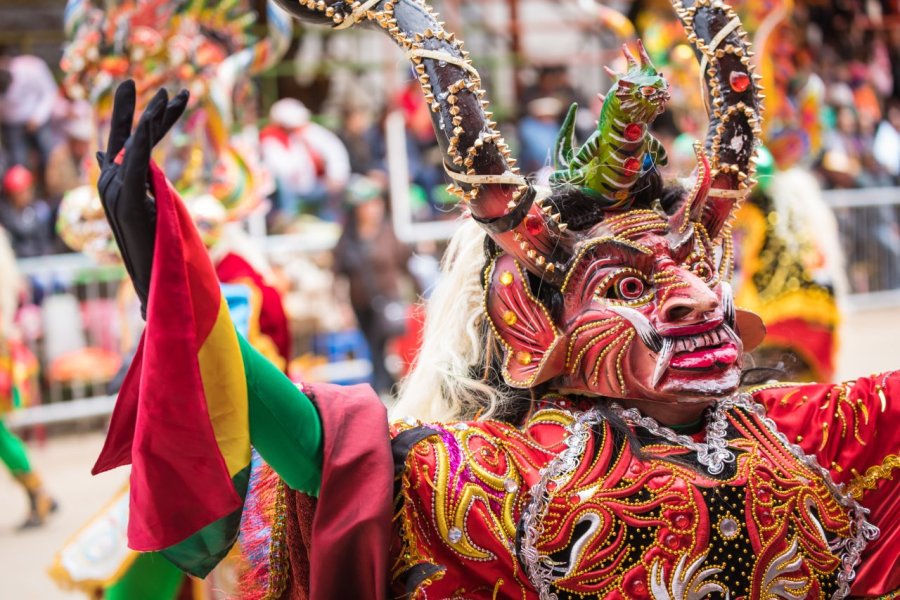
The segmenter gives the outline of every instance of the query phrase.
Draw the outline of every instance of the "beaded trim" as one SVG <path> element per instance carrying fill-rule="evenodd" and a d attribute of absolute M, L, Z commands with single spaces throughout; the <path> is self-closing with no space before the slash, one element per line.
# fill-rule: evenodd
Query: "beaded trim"
<path fill-rule="evenodd" d="M 540 600 L 558 600 L 558 596 L 550 591 L 551 583 L 559 577 L 559 564 L 547 556 L 542 556 L 537 549 L 537 543 L 543 533 L 542 519 L 549 508 L 553 491 L 564 482 L 578 466 L 579 460 L 591 435 L 591 428 L 603 419 L 594 408 L 577 414 L 574 421 L 566 428 L 570 435 L 565 439 L 566 448 L 551 461 L 541 472 L 541 478 L 530 490 L 531 500 L 523 513 L 522 522 L 524 527 L 520 555 L 530 579 L 539 593 Z"/>
<path fill-rule="evenodd" d="M 865 519 L 869 511 L 844 491 L 844 486 L 835 483 L 828 470 L 822 467 L 814 456 L 805 454 L 802 448 L 790 442 L 771 418 L 767 417 L 764 405 L 754 401 L 748 392 L 737 395 L 720 400 L 712 411 L 705 442 L 698 442 L 661 425 L 652 418 L 644 416 L 636 409 L 625 409 L 617 403 L 611 403 L 609 408 L 632 426 L 639 426 L 662 438 L 695 451 L 699 462 L 713 475 L 720 473 L 726 462 L 734 462 L 735 456 L 726 446 L 727 410 L 737 407 L 755 415 L 784 446 L 800 461 L 821 476 L 827 487 L 839 503 L 847 509 L 850 520 L 851 536 L 831 544 L 831 551 L 844 550 L 840 556 L 841 569 L 837 576 L 838 588 L 832 596 L 832 600 L 838 600 L 849 595 L 851 583 L 855 577 L 855 568 L 867 543 L 877 538 L 879 529 Z M 576 468 L 591 434 L 591 428 L 603 419 L 595 408 L 576 414 L 574 422 L 567 427 L 569 434 L 565 441 L 566 448 L 561 452 L 541 471 L 541 478 L 530 490 L 531 499 L 522 514 L 523 533 L 520 554 L 525 569 L 541 600 L 558 600 L 558 596 L 550 590 L 552 583 L 566 573 L 560 573 L 560 565 L 548 556 L 542 556 L 537 549 L 537 543 L 543 533 L 542 519 L 549 508 L 554 490 L 562 485 Z"/>
<path fill-rule="evenodd" d="M 735 397 L 729 397 L 718 402 L 712 412 L 711 418 L 707 426 L 706 438 L 704 442 L 697 442 L 687 435 L 677 433 L 671 429 L 661 425 L 655 420 L 642 414 L 635 408 L 625 409 L 617 403 L 611 403 L 610 408 L 618 416 L 631 425 L 641 427 L 647 430 L 652 434 L 696 452 L 698 461 L 712 475 L 718 475 L 723 471 L 725 463 L 731 463 L 735 461 L 735 454 L 727 448 L 725 437 L 727 432 L 727 411 L 735 406 Z"/>
<path fill-rule="evenodd" d="M 274 521 L 272 525 L 269 552 L 270 565 L 268 575 L 267 591 L 262 600 L 273 600 L 280 598 L 287 586 L 288 572 L 288 551 L 286 545 L 286 484 L 280 477 L 276 483 L 274 510 Z"/>
<path fill-rule="evenodd" d="M 832 551 L 843 550 L 841 557 L 841 569 L 837 577 L 838 589 L 832 596 L 832 600 L 836 600 L 847 597 L 850 592 L 850 585 L 855 577 L 855 569 L 868 542 L 873 541 L 880 535 L 879 528 L 867 521 L 866 516 L 870 511 L 861 505 L 845 491 L 845 486 L 836 484 L 832 478 L 830 472 L 819 464 L 815 456 L 806 454 L 801 447 L 790 442 L 786 436 L 778 430 L 775 422 L 766 415 L 765 407 L 760 403 L 753 401 L 750 395 L 745 393 L 739 396 L 737 406 L 757 416 L 768 428 L 773 435 L 797 458 L 822 477 L 826 485 L 839 503 L 847 509 L 850 520 L 851 537 L 832 543 Z"/>

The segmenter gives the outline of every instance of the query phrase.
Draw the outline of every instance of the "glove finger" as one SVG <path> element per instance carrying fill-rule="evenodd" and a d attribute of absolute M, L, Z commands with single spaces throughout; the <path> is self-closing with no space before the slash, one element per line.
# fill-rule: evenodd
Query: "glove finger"
<path fill-rule="evenodd" d="M 189 97 L 188 90 L 182 90 L 167 104 L 160 127 L 155 131 L 154 146 L 165 136 L 174 124 L 182 115 L 186 108 Z"/>
<path fill-rule="evenodd" d="M 133 134 L 127 142 L 122 173 L 122 193 L 128 195 L 128 210 L 136 210 L 137 206 L 132 203 L 144 199 L 148 168 L 151 155 L 152 146 L 151 142 L 154 122 L 159 119 L 166 103 L 167 97 L 164 90 L 160 90 L 148 105 L 147 109 L 143 113 Z"/>
<path fill-rule="evenodd" d="M 109 160 L 113 160 L 128 140 L 131 132 L 135 108 L 135 84 L 133 80 L 126 80 L 116 89 L 110 128 L 110 132 L 107 145 L 106 156 Z"/>

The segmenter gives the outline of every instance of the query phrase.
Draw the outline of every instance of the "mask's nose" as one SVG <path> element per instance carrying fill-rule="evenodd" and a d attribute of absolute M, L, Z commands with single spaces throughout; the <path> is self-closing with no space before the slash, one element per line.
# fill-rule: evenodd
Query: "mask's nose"
<path fill-rule="evenodd" d="M 719 308 L 720 302 L 716 294 L 701 280 L 691 272 L 684 270 L 680 270 L 680 278 L 669 285 L 677 287 L 667 294 L 663 291 L 663 295 L 666 299 L 660 307 L 660 318 L 663 323 L 674 326 L 698 324 L 712 317 L 714 312 Z"/>

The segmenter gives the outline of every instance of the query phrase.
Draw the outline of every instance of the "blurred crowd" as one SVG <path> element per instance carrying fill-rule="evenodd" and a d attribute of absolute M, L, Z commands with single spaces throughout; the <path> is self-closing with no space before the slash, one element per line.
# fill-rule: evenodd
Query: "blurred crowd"
<path fill-rule="evenodd" d="M 822 120 L 824 125 L 823 151 L 816 165 L 824 184 L 833 188 L 888 186 L 900 184 L 900 19 L 900 14 L 881 14 L 879 3 L 866 3 L 864 7 L 850 0 L 845 0 L 820 7 L 809 8 L 804 16 L 807 46 L 800 49 L 808 63 L 807 69 L 823 79 L 826 105 Z"/>
<path fill-rule="evenodd" d="M 898 15 L 872 15 L 872 2 L 861 8 L 852 0 L 819 7 L 813 3 L 795 8 L 792 18 L 802 35 L 796 50 L 797 80 L 813 74 L 824 83 L 824 104 L 821 116 L 821 143 L 812 163 L 826 188 L 845 188 L 900 185 L 900 27 L 886 25 Z M 0 47 L 0 176 L 2 180 L 0 224 L 6 231 L 19 258 L 66 251 L 55 232 L 54 215 L 65 192 L 88 182 L 96 135 L 89 104 L 67 100 L 50 67 L 38 57 L 14 54 Z M 387 189 L 389 165 L 385 128 L 386 112 L 374 113 L 371 102 L 348 103 L 338 113 L 337 126 L 330 128 L 297 99 L 285 98 L 273 103 L 260 129 L 259 146 L 262 162 L 275 180 L 268 218 L 270 232 L 285 232 L 298 217 L 309 215 L 328 221 L 344 221 L 347 186 L 352 174 L 366 175 Z M 533 174 L 549 166 L 550 152 L 566 109 L 574 100 L 591 109 L 582 112 L 578 128 L 585 137 L 590 131 L 600 105 L 587 103 L 572 83 L 566 66 L 552 65 L 535 70 L 529 83 L 521 86 L 517 108 L 501 126 L 520 159 L 520 168 Z M 412 77 L 384 105 L 401 110 L 404 119 L 412 212 L 419 219 L 429 220 L 445 216 L 453 203 L 444 189 L 445 180 L 428 107 Z M 679 122 L 667 125 L 677 137 Z"/>

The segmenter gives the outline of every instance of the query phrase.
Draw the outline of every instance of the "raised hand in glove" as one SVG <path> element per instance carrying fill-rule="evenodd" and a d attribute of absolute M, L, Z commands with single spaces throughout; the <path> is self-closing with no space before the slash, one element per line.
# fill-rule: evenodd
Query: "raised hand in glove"
<path fill-rule="evenodd" d="M 116 89 L 109 137 L 106 152 L 98 152 L 97 157 L 101 170 L 98 186 L 101 201 L 126 267 L 141 303 L 141 311 L 145 316 L 149 293 L 155 240 L 156 218 L 155 200 L 149 192 L 148 175 L 152 150 L 184 112 L 189 94 L 184 89 L 170 101 L 166 90 L 159 90 L 148 104 L 132 135 L 132 127 L 136 102 L 134 81 L 128 80 Z"/>

